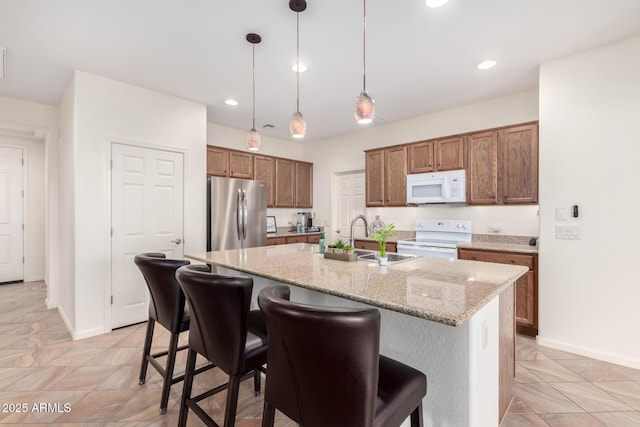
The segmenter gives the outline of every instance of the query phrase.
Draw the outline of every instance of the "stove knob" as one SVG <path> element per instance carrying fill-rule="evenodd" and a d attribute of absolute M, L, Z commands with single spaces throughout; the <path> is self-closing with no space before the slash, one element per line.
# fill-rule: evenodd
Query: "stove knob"
<path fill-rule="evenodd" d="M 463 226 L 464 229 L 467 229 L 468 227 L 467 223 L 466 225 L 465 223 Z"/>
<path fill-rule="evenodd" d="M 462 225 L 461 224 L 457 224 L 457 228 L 460 229 L 462 228 Z"/>

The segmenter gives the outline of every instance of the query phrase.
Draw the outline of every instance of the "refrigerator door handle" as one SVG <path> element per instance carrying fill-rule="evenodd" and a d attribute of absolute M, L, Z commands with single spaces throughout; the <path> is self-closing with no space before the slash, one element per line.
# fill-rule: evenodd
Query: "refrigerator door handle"
<path fill-rule="evenodd" d="M 243 240 L 246 239 L 247 235 L 247 229 L 248 213 L 247 198 L 247 194 L 246 189 L 243 189 L 243 205 L 242 203 L 243 209 Z"/>
<path fill-rule="evenodd" d="M 240 189 L 237 190 L 236 205 L 236 222 L 237 234 L 238 240 L 242 240 L 242 224 L 243 220 L 241 208 L 241 198 L 242 198 Z"/>

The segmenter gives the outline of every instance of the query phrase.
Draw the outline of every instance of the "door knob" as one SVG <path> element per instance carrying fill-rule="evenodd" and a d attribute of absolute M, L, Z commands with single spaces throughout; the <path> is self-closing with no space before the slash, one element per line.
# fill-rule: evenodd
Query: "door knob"
<path fill-rule="evenodd" d="M 176 239 L 171 241 L 171 243 L 173 243 L 178 244 L 178 245 L 182 243 L 182 239 L 178 238 Z"/>

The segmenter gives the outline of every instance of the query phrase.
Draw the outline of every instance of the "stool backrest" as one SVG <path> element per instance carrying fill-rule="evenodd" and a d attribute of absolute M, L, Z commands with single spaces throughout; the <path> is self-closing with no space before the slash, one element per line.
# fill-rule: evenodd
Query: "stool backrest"
<path fill-rule="evenodd" d="M 179 332 L 180 327 L 184 315 L 185 297 L 175 277 L 176 270 L 180 267 L 189 264 L 188 260 L 167 259 L 165 253 L 145 253 L 134 256 L 134 261 L 140 270 L 146 282 L 150 295 L 149 315 L 167 329 L 173 332 Z"/>
<path fill-rule="evenodd" d="M 289 301 L 289 289 L 285 286 L 275 286 L 261 290 L 258 297 L 258 303 L 265 316 L 269 341 L 265 400 L 289 417 L 305 427 L 326 426 L 372 426 L 374 421 L 378 386 L 380 315 L 377 309 L 353 309 L 312 306 Z"/>
<path fill-rule="evenodd" d="M 237 375 L 244 372 L 244 364 L 245 346 L 248 330 L 248 325 L 253 279 L 248 277 L 219 275 L 203 271 L 199 266 L 187 266 L 181 268 L 176 272 L 176 276 L 187 298 L 191 314 L 191 321 L 189 337 L 189 346 L 202 355 L 229 375 Z"/>

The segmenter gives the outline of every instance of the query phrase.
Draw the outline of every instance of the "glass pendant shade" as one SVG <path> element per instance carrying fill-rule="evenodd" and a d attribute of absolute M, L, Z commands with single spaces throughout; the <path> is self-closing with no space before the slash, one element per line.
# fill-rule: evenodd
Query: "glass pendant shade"
<path fill-rule="evenodd" d="M 261 143 L 261 140 L 260 135 L 256 130 L 255 128 L 252 128 L 247 136 L 246 143 L 247 144 L 247 148 L 251 151 L 258 151 L 260 147 Z"/>
<path fill-rule="evenodd" d="M 371 123 L 375 116 L 375 101 L 366 91 L 362 91 L 356 100 L 355 111 L 355 117 L 356 121 L 360 124 L 364 124 Z"/>
<path fill-rule="evenodd" d="M 306 131 L 306 122 L 302 114 L 297 110 L 292 116 L 290 123 L 290 133 L 293 138 L 300 139 L 305 137 Z"/>

